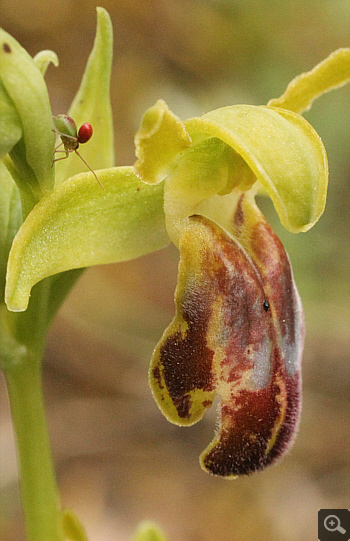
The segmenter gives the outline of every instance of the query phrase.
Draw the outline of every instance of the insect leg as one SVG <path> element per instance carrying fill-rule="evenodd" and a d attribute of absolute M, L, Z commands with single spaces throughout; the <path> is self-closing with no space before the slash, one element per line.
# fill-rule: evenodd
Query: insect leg
<path fill-rule="evenodd" d="M 54 152 L 63 152 L 61 151 L 56 150 L 63 145 L 63 142 L 61 142 L 61 143 L 57 145 L 54 149 Z"/>
<path fill-rule="evenodd" d="M 55 152 L 63 153 L 61 152 L 65 153 L 65 156 L 64 156 L 60 158 L 55 158 L 53 161 L 53 163 L 64 159 L 68 158 L 69 154 L 69 151 L 67 150 L 55 150 Z"/>

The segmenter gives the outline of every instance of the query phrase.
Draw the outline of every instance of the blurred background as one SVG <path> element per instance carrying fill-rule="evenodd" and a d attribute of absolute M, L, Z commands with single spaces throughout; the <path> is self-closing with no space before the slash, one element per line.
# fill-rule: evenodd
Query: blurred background
<path fill-rule="evenodd" d="M 202 472 L 197 461 L 200 453 L 213 437 L 216 412 L 210 412 L 202 422 L 191 428 L 174 427 L 163 418 L 153 400 L 147 384 L 147 370 L 152 350 L 173 316 L 173 294 L 176 283 L 178 252 L 172 247 L 135 261 L 87 270 L 60 311 L 49 334 L 44 371 L 49 426 L 63 505 L 74 509 L 86 527 L 90 541 L 129 541 L 138 522 L 146 518 L 159 522 L 171 541 L 248 541 L 252 540 L 307 541 L 317 538 L 317 509 L 350 507 L 350 414 L 349 312 L 350 140 L 350 86 L 323 96 L 305 116 L 322 137 L 328 152 L 330 171 L 329 201 L 324 215 L 312 231 L 294 236 L 283 230 L 268 200 L 260 204 L 289 252 L 306 313 L 307 334 L 303 367 L 304 390 L 303 413 L 299 435 L 291 452 L 282 463 L 252 477 L 230 481 L 213 478 Z M 308 70 L 335 49 L 350 45 L 350 3 L 346 0 L 106 0 L 101 3 L 111 14 L 116 37 L 112 87 L 117 165 L 131 165 L 135 160 L 133 138 L 145 110 L 161 97 L 182 120 L 233 103 L 265 104 L 270 98 L 279 96 L 293 76 Z M 95 0 L 0 0 L 0 24 L 33 55 L 42 49 L 53 49 L 61 59 L 59 68 L 50 67 L 46 76 L 54 114 L 67 112 L 78 86 L 93 42 L 96 22 Z M 0 378 L 0 485 L 3 499 L 0 514 L 0 541 L 23 541 L 14 447 L 5 386 Z"/>

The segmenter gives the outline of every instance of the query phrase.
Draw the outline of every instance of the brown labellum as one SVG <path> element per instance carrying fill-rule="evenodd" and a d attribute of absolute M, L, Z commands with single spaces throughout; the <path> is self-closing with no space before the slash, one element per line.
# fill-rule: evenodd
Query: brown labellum
<path fill-rule="evenodd" d="M 179 274 L 175 298 L 176 315 L 154 352 L 150 372 L 150 382 L 157 403 L 167 418 L 174 423 L 185 426 L 197 422 L 211 405 L 217 393 L 221 396 L 221 414 L 220 425 L 212 442 L 202 454 L 200 460 L 203 468 L 214 474 L 226 477 L 233 477 L 257 471 L 272 463 L 289 448 L 297 429 L 300 412 L 300 362 L 303 344 L 303 319 L 300 301 L 294 284 L 290 263 L 282 245 L 254 204 L 241 198 L 231 236 L 210 220 L 201 216 L 191 216 L 181 236 Z"/>

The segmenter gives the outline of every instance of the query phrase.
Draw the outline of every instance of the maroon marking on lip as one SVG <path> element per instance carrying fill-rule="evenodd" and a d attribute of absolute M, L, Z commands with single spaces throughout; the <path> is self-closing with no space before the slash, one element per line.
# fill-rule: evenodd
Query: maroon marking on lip
<path fill-rule="evenodd" d="M 157 382 L 159 389 L 163 389 L 165 387 L 162 385 L 162 381 L 161 374 L 159 366 L 157 366 L 153 369 L 152 373 L 154 378 Z"/>
<path fill-rule="evenodd" d="M 212 405 L 212 401 L 210 400 L 206 400 L 202 402 L 203 407 L 208 408 Z"/>
<path fill-rule="evenodd" d="M 220 441 L 203 458 L 203 465 L 212 474 L 227 477 L 241 475 L 247 475 L 260 470 L 273 463 L 283 456 L 293 443 L 300 416 L 300 375 L 296 374 L 294 378 L 283 378 L 286 386 L 286 407 L 285 416 L 276 436 L 276 440 L 268 452 L 270 440 L 281 409 L 281 405 L 276 398 L 280 391 L 279 385 L 274 379 L 266 389 L 253 392 L 243 391 L 236 399 L 233 407 L 225 404 L 222 408 L 223 425 L 224 429 L 220 435 Z M 238 405 L 241 409 L 236 409 Z"/>
<path fill-rule="evenodd" d="M 291 265 L 287 254 L 281 242 L 263 217 L 253 228 L 251 245 L 252 249 L 252 258 L 261 271 L 261 276 L 265 287 L 269 293 L 269 300 L 275 314 L 276 324 L 276 330 L 282 338 L 281 346 L 283 350 L 286 365 L 289 373 L 293 374 L 300 369 L 300 365 L 305 333 L 303 311 L 293 276 Z"/>
<path fill-rule="evenodd" d="M 300 420 L 301 408 L 301 374 L 299 370 L 293 377 L 286 377 L 286 385 L 287 407 L 284 421 L 279 431 L 274 445 L 270 451 L 268 456 L 268 460 L 267 464 L 273 464 L 279 459 L 283 457 L 293 444 L 298 430 Z"/>
<path fill-rule="evenodd" d="M 203 228 L 210 238 L 209 245 L 200 249 L 201 281 L 193 279 L 192 259 L 197 262 L 196 246 L 193 246 L 194 253 L 181 254 L 186 261 L 186 269 L 180 263 L 179 280 L 183 285 L 176 295 L 177 321 L 187 322 L 187 331 L 175 330 L 171 335 L 167 335 L 160 347 L 159 363 L 168 393 L 181 418 L 188 417 L 192 403 L 188 393 L 194 390 L 212 391 L 217 384 L 216 378 L 224 376 L 216 374 L 213 365 L 213 358 L 215 347 L 220 347 L 226 352 L 221 364 L 227 382 L 234 382 L 238 384 L 246 370 L 253 368 L 253 359 L 246 355 L 247 346 L 252 351 L 257 349 L 267 333 L 273 337 L 271 322 L 271 315 L 264 310 L 265 295 L 256 269 L 242 247 L 225 234 L 218 226 L 201 216 L 192 216 L 191 221 L 197 225 L 196 234 Z M 214 336 L 209 334 L 209 327 L 213 316 L 218 323 L 219 333 Z M 222 305 L 219 313 L 213 314 L 212 305 L 218 297 L 222 299 Z M 208 339 L 212 349 L 208 347 Z"/>
<path fill-rule="evenodd" d="M 284 341 L 282 346 L 285 350 L 285 361 L 289 369 L 289 373 L 293 373 L 300 368 L 300 363 L 305 333 L 302 307 L 294 281 L 291 265 L 283 245 L 254 202 L 245 197 L 241 197 L 240 202 L 245 213 L 254 219 L 248 221 L 241 240 L 259 271 L 270 306 L 274 314 L 276 329 Z M 236 228 L 233 220 L 233 227 L 235 232 L 240 238 L 242 231 Z"/>
<path fill-rule="evenodd" d="M 265 284 L 270 284 L 273 304 L 277 314 L 282 335 L 288 335 L 290 341 L 294 342 L 295 332 L 295 323 L 294 319 L 296 306 L 293 277 L 289 259 L 284 249 L 283 245 L 266 221 L 264 220 L 256 224 L 253 230 L 251 243 L 252 249 L 261 270 L 261 275 Z"/>
<path fill-rule="evenodd" d="M 237 205 L 237 207 L 234 216 L 233 223 L 234 221 L 234 226 L 239 230 L 244 222 L 244 213 L 242 205 L 244 194 L 242 194 Z"/>
<path fill-rule="evenodd" d="M 212 367 L 213 351 L 206 346 L 206 333 L 211 314 L 211 310 L 200 289 L 187 294 L 181 305 L 182 316 L 188 327 L 184 337 L 180 330 L 168 337 L 160 349 L 160 363 L 163 367 L 163 377 L 170 396 L 177 410 L 179 417 L 183 418 L 188 417 L 192 403 L 189 394 L 192 390 L 199 389 L 209 391 L 213 389 L 212 380 Z"/>

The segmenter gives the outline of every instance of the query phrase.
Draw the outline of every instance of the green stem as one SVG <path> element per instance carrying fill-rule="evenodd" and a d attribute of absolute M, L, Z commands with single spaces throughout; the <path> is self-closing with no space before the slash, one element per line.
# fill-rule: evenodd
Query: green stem
<path fill-rule="evenodd" d="M 42 391 L 41 374 L 41 363 L 32 359 L 27 359 L 28 362 L 13 365 L 4 371 L 6 379 L 14 429 L 17 447 L 22 505 L 28 541 L 63 541 L 64 537 L 61 524 L 59 501 L 51 456 L 49 439 L 47 429 Z"/>

